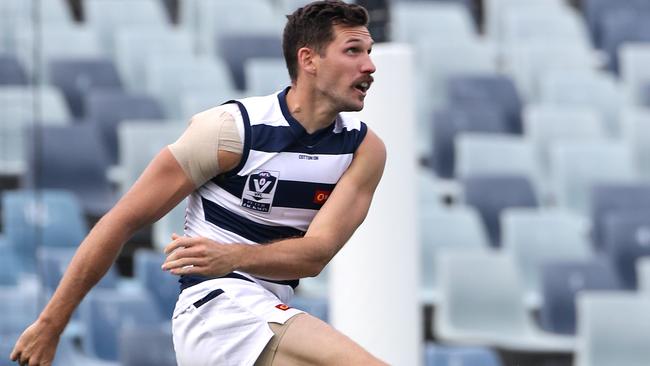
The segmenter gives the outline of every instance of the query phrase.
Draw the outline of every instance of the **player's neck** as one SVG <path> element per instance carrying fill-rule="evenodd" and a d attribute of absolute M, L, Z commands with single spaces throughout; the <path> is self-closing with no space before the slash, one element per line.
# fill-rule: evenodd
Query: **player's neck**
<path fill-rule="evenodd" d="M 336 119 L 337 112 L 330 108 L 328 104 L 320 102 L 318 96 L 308 88 L 301 88 L 294 83 L 287 93 L 286 100 L 288 108 L 291 114 L 303 127 L 310 134 L 327 127 Z"/>

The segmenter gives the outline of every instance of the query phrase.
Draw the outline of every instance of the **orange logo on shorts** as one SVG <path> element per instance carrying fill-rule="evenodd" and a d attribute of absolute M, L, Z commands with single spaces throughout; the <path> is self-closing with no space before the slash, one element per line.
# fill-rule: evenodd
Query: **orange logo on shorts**
<path fill-rule="evenodd" d="M 275 306 L 275 307 L 281 310 L 285 311 L 291 308 L 291 307 L 287 306 L 289 305 L 283 304 L 282 303 Z"/>

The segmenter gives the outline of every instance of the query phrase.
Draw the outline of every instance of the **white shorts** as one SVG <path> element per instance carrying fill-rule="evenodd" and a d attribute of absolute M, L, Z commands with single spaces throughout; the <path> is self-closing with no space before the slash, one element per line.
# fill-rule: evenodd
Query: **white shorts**
<path fill-rule="evenodd" d="M 293 291 L 289 286 L 270 284 L 275 293 L 262 286 L 260 281 L 251 282 L 234 278 L 222 278 L 205 281 L 185 289 L 180 295 L 175 308 L 172 321 L 174 347 L 179 366 L 224 366 L 229 365 L 238 366 L 253 365 L 268 342 L 274 334 L 268 325 L 269 322 L 283 324 L 292 317 L 303 312 L 285 305 L 291 298 Z M 269 287 L 269 283 L 264 282 L 265 286 Z"/>

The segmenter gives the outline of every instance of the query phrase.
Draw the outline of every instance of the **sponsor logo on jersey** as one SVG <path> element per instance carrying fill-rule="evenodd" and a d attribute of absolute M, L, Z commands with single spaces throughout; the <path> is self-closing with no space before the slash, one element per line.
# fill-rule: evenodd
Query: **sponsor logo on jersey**
<path fill-rule="evenodd" d="M 241 206 L 247 209 L 263 213 L 269 213 L 271 209 L 279 177 L 279 172 L 263 170 L 256 170 L 251 174 L 249 175 L 243 191 Z"/>
<path fill-rule="evenodd" d="M 299 154 L 298 156 L 299 160 L 319 160 L 319 157 L 317 156 L 311 155 Z"/>
<path fill-rule="evenodd" d="M 281 303 L 275 306 L 276 308 L 281 310 L 284 311 L 291 309 L 291 307 L 285 304 Z"/>
<path fill-rule="evenodd" d="M 314 193 L 313 201 L 315 204 L 322 205 L 326 202 L 329 197 L 332 191 L 318 190 Z"/>

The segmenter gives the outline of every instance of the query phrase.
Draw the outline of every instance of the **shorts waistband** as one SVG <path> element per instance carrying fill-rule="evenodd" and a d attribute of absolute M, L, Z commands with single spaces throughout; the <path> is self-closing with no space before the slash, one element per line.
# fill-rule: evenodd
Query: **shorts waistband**
<path fill-rule="evenodd" d="M 219 277 L 210 277 L 194 275 L 181 275 L 179 280 L 181 292 L 187 288 L 188 288 L 203 282 L 209 280 L 221 278 L 231 278 L 238 279 L 254 283 L 254 281 L 250 278 L 238 273 L 233 272 Z M 263 279 L 255 277 L 258 280 L 278 284 L 291 286 L 294 290 L 298 285 L 300 280 L 275 280 Z"/>

